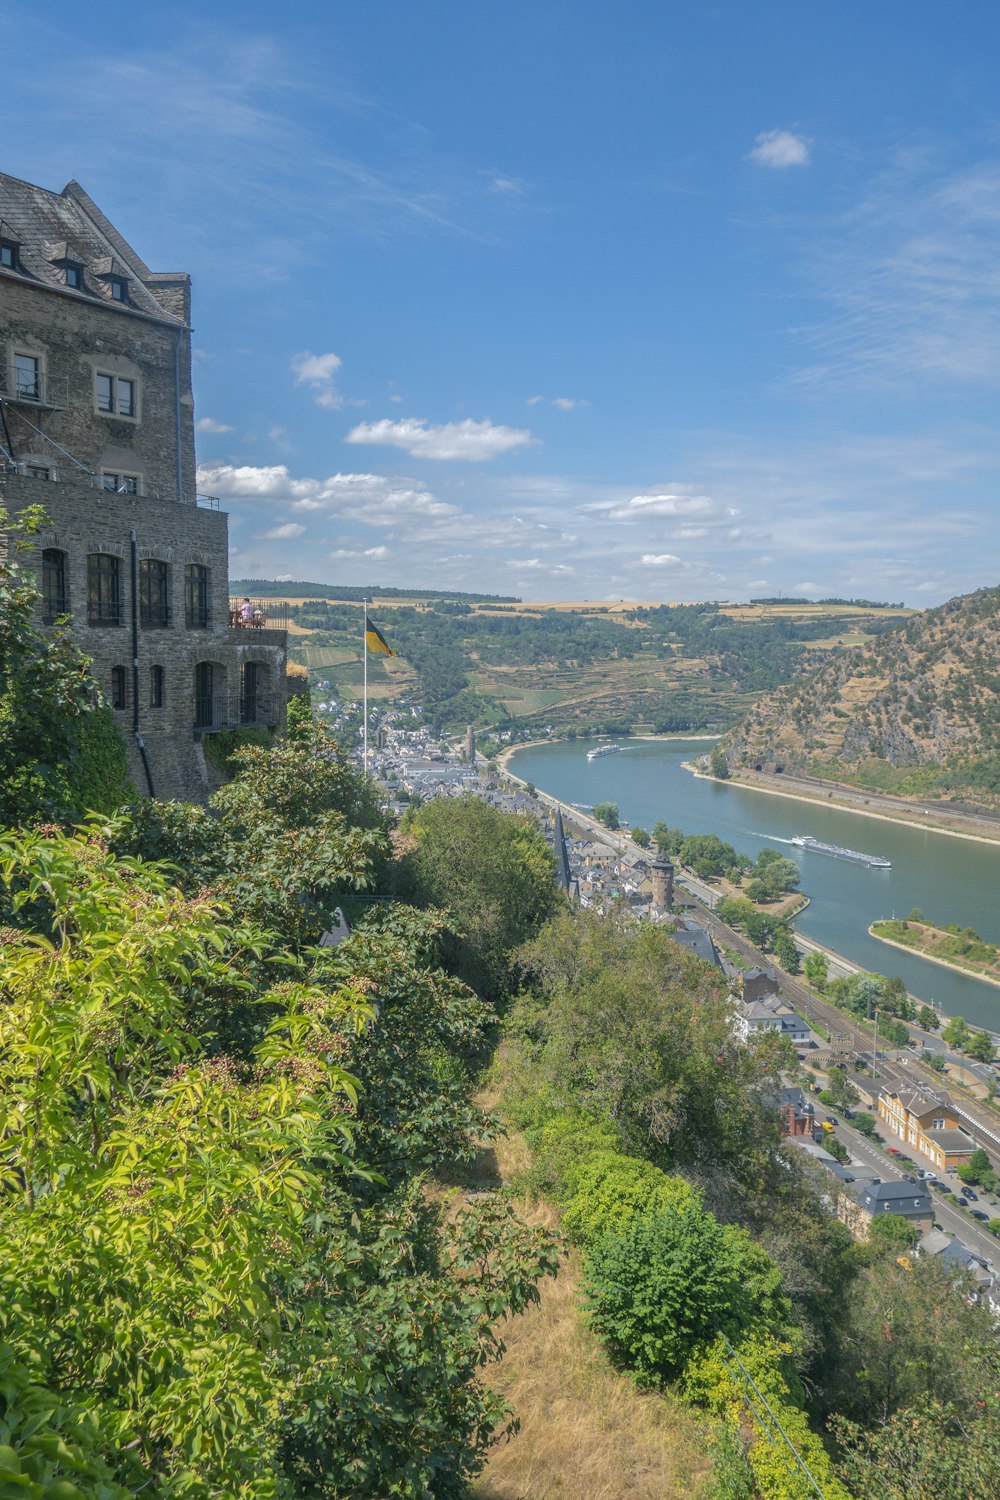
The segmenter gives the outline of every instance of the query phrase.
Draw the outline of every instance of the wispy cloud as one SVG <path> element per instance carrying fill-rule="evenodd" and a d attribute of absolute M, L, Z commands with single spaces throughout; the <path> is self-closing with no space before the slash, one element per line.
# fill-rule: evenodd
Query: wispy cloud
<path fill-rule="evenodd" d="M 482 462 L 537 442 L 528 430 L 493 424 L 489 419 L 478 421 L 471 419 L 434 426 L 423 419 L 406 418 L 396 421 L 386 419 L 357 425 L 347 435 L 344 441 L 354 444 L 384 445 L 401 449 L 412 456 L 427 459 Z"/>
<path fill-rule="evenodd" d="M 807 164 L 810 156 L 810 147 L 805 138 L 785 130 L 776 129 L 758 134 L 754 148 L 748 154 L 750 160 L 759 165 L 774 169 L 784 169 Z"/>
<path fill-rule="evenodd" d="M 290 522 L 282 524 L 264 532 L 257 534 L 259 540 L 293 540 L 303 535 L 307 528 L 301 523 Z"/>
<path fill-rule="evenodd" d="M 307 350 L 292 357 L 290 365 L 297 386 L 305 385 L 311 389 L 316 404 L 324 408 L 339 409 L 344 405 L 343 397 L 336 391 L 334 380 L 343 363 L 336 353 L 313 354 Z"/>
<path fill-rule="evenodd" d="M 301 514 L 320 513 L 356 517 L 368 525 L 388 525 L 413 517 L 444 519 L 459 514 L 458 506 L 438 499 L 417 481 L 402 482 L 386 476 L 362 473 L 337 473 L 322 479 L 292 476 L 285 465 L 261 466 L 217 464 L 199 466 L 198 482 L 207 492 L 238 500 L 275 502 Z"/>
<path fill-rule="evenodd" d="M 198 419 L 195 423 L 195 432 L 210 434 L 225 434 L 234 431 L 233 426 L 221 422 L 209 416 Z"/>

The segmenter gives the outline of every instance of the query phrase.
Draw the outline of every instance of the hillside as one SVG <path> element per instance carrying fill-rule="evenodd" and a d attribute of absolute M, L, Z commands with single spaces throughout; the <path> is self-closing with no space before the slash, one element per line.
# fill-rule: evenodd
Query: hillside
<path fill-rule="evenodd" d="M 987 588 L 911 617 L 869 642 L 840 653 L 760 700 L 724 742 L 732 766 L 800 773 L 921 797 L 962 797 L 993 806 L 1000 801 L 1000 588 Z"/>
<path fill-rule="evenodd" d="M 761 693 L 787 682 L 831 650 L 855 644 L 890 626 L 906 612 L 883 606 L 809 603 L 660 605 L 622 602 L 528 603 L 413 601 L 389 595 L 375 600 L 372 612 L 400 656 L 369 660 L 369 694 L 384 701 L 418 694 L 432 721 L 445 728 L 463 727 L 466 722 L 534 731 L 552 724 L 558 733 L 723 731 L 741 719 Z M 351 700 L 361 696 L 360 611 L 355 601 L 331 599 L 297 584 L 298 593 L 286 595 L 291 619 L 290 653 L 339 698 Z"/>

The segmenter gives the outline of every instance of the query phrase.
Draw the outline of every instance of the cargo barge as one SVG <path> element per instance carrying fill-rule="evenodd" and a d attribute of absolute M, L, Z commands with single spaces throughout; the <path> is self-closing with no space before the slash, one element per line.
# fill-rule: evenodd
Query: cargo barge
<path fill-rule="evenodd" d="M 873 868 L 891 869 L 891 862 L 883 857 L 872 855 L 823 842 L 811 836 L 796 836 L 789 841 L 797 847 Z"/>

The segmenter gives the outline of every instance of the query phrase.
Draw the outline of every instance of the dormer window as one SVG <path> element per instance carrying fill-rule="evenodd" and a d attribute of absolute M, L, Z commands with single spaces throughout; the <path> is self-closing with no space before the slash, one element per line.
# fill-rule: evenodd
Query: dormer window
<path fill-rule="evenodd" d="M 67 263 L 65 267 L 65 282 L 68 287 L 76 289 L 82 289 L 83 285 L 83 270 L 82 266 L 72 263 Z"/>
<path fill-rule="evenodd" d="M 124 303 L 128 301 L 128 283 L 126 278 L 116 276 L 112 276 L 107 279 L 112 300 Z"/>
<path fill-rule="evenodd" d="M 19 269 L 19 257 L 18 253 L 19 247 L 17 242 L 0 238 L 0 267 L 14 270 Z"/>

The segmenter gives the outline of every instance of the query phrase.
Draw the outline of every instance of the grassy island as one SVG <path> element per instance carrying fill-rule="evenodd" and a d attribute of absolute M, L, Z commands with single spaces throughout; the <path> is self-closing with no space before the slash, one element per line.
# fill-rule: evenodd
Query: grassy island
<path fill-rule="evenodd" d="M 971 928 L 951 924 L 942 928 L 912 916 L 906 919 L 877 921 L 870 925 L 869 931 L 872 936 L 897 947 L 901 947 L 944 965 L 1000 985 L 1000 947 L 986 942 Z"/>

